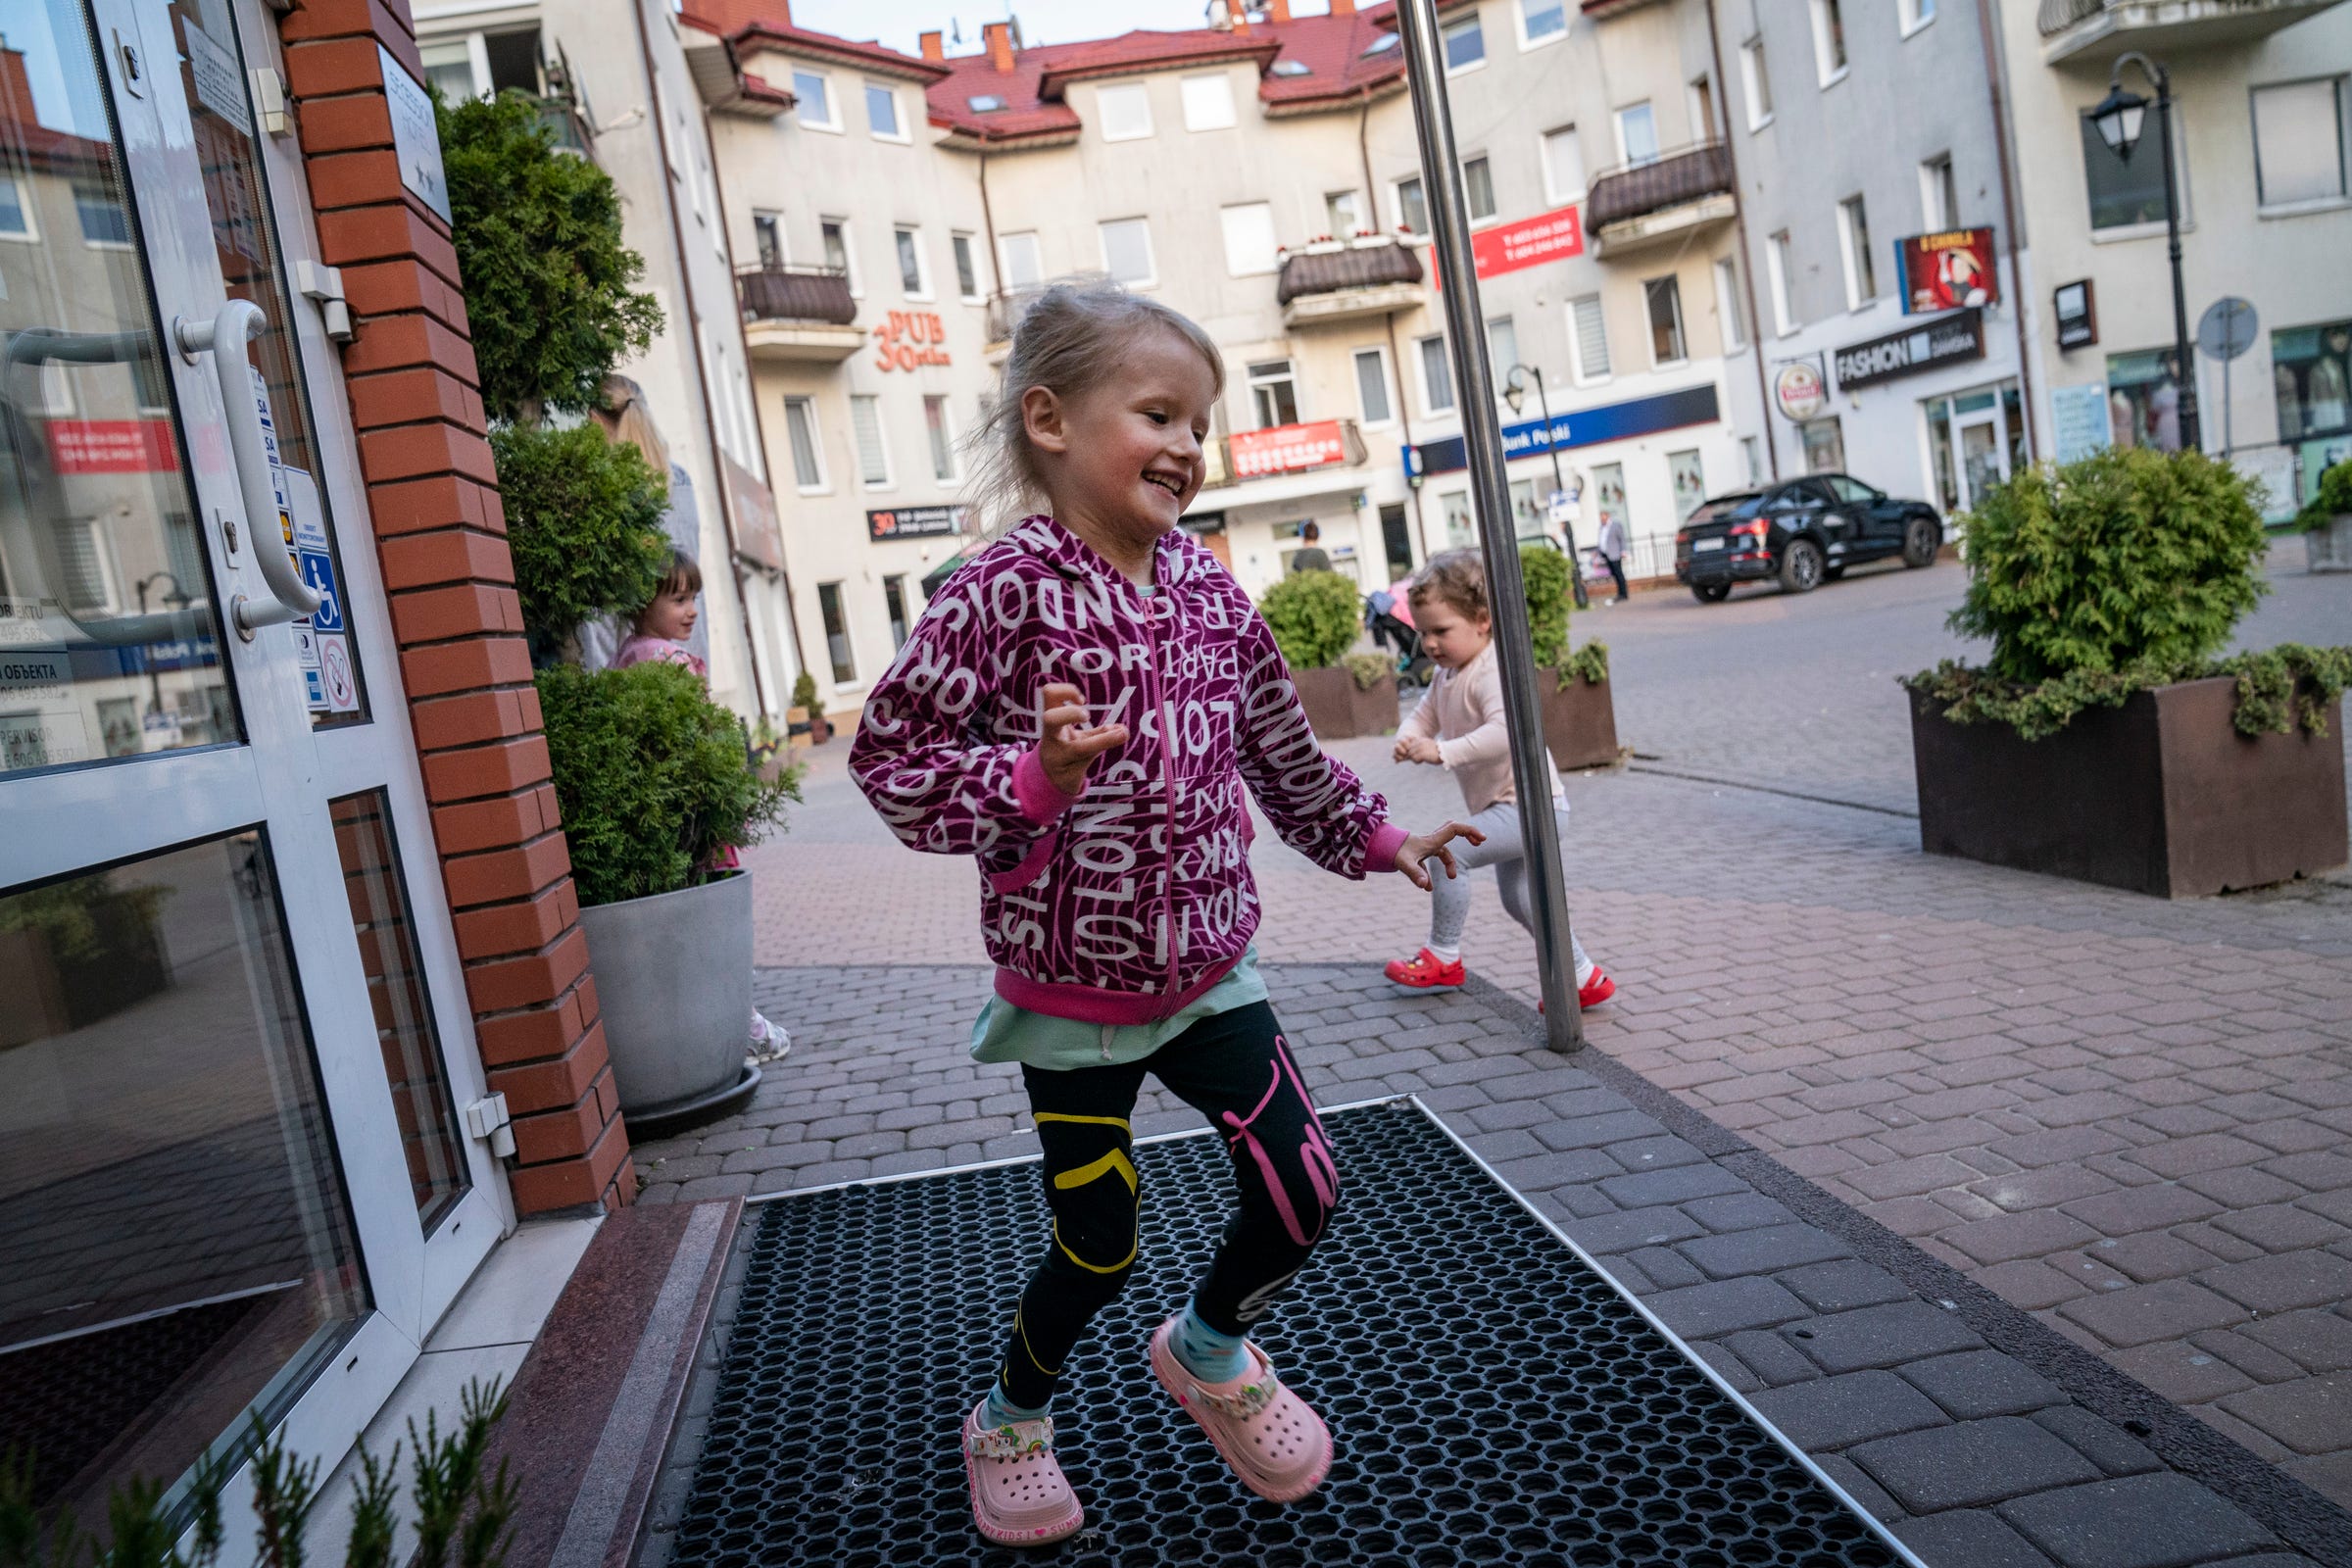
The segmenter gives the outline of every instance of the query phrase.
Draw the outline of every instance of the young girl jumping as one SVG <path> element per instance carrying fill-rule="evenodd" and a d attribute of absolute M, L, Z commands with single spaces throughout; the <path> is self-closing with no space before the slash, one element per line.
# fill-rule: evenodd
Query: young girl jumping
<path fill-rule="evenodd" d="M 1219 353 L 1198 325 L 1162 305 L 1102 285 L 1048 289 L 1021 318 L 1004 369 L 1004 396 L 975 438 L 984 517 L 1043 504 L 946 582 L 868 702 L 850 766 L 878 812 L 909 848 L 977 858 L 996 993 L 974 1025 L 975 1059 L 1019 1062 L 1044 1156 L 1041 1180 L 1053 1222 L 1044 1255 L 1013 1313 L 996 1382 L 963 1421 L 960 1442 L 977 1529 L 1000 1544 L 1044 1544 L 1078 1531 L 1084 1513 L 1055 1458 L 1049 1403 L 1089 1322 L 1125 1285 L 1137 1256 L 1138 1183 L 1129 1117 L 1147 1073 L 1200 1111 L 1229 1148 L 1240 1206 L 1191 1302 L 1161 1324 L 1148 1347 L 1152 1369 L 1252 1492 L 1279 1502 L 1305 1496 L 1330 1466 L 1330 1433 L 1247 1338 L 1323 1237 L 1341 1190 L 1336 1158 L 1276 1022 L 1250 946 L 1260 907 L 1250 870 L 1246 787 L 1291 846 L 1346 878 L 1396 868 L 1426 890 L 1432 861 L 1452 875 L 1454 823 L 1418 837 L 1388 821 L 1384 800 L 1319 750 L 1270 632 L 1223 565 L 1175 525 L 1205 478 L 1201 444 L 1224 380 Z"/>
<path fill-rule="evenodd" d="M 1423 648 L 1438 667 L 1429 692 L 1400 729 L 1394 751 L 1395 760 L 1440 765 L 1453 773 L 1480 837 L 1457 858 L 1464 870 L 1494 863 L 1504 907 L 1520 925 L 1531 929 L 1524 846 L 1483 566 L 1475 553 L 1455 550 L 1431 558 L 1407 593 Z M 1471 898 L 1468 881 L 1450 878 L 1434 888 L 1430 941 L 1413 958 L 1392 960 L 1384 969 L 1389 980 L 1417 989 L 1461 987 L 1467 977 L 1459 947 Z M 1590 958 L 1571 929 L 1570 937 L 1580 1006 L 1592 1007 L 1615 994 L 1615 984 Z M 1557 770 L 1546 754 L 1552 822 L 1564 838 L 1568 808 Z"/>

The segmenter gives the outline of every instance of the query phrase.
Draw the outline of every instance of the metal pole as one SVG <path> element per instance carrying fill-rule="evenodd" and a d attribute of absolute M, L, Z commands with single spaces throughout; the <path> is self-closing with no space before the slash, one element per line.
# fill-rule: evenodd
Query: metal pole
<path fill-rule="evenodd" d="M 1523 582 L 1518 563 L 1492 369 L 1447 97 L 1435 0 L 1398 0 L 1396 17 L 1403 46 L 1452 358 L 1489 593 L 1531 892 L 1548 1047 L 1568 1053 L 1584 1045 L 1573 966 L 1561 852 L 1550 807 L 1550 773 L 1543 743 Z"/>
<path fill-rule="evenodd" d="M 1535 379 L 1545 435 L 1546 446 L 1555 480 L 1553 491 L 1555 495 L 1565 493 L 1564 476 L 1542 369 L 1538 367 L 1527 367 Z M 1580 611 L 1590 609 L 1590 601 L 1579 557 L 1574 519 L 1566 519 L 1562 523 L 1567 556 L 1571 569 L 1572 596 L 1575 607 Z"/>
<path fill-rule="evenodd" d="M 2178 384 L 2178 416 L 2181 445 L 2184 450 L 2202 450 L 2201 428 L 2196 388 L 2196 367 L 2191 352 L 2186 313 L 2175 161 L 2173 112 L 2168 71 L 2161 67 L 2151 67 L 2157 85 L 2168 227 L 2168 244 L 2176 328 L 2176 350 Z M 2142 57 L 2143 68 L 2150 64 Z"/>

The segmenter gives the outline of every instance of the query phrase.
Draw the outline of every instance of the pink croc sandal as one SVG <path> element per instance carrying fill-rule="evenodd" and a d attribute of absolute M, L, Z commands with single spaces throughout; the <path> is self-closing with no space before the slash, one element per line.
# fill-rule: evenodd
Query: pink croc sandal
<path fill-rule="evenodd" d="M 1171 1317 L 1152 1336 L 1151 1360 L 1157 1379 L 1200 1425 L 1248 1489 L 1274 1502 L 1294 1502 L 1312 1493 L 1326 1478 L 1333 1456 L 1332 1439 L 1324 1422 L 1299 1396 L 1279 1382 L 1267 1358 L 1254 1344 L 1245 1344 L 1253 1365 L 1240 1378 L 1221 1383 L 1205 1383 L 1191 1373 L 1175 1355 L 1171 1341 L 1177 1318 Z"/>
<path fill-rule="evenodd" d="M 1084 1523 L 1083 1510 L 1054 1453 L 1054 1432 L 1050 1416 L 991 1428 L 980 1425 L 985 1400 L 968 1415 L 961 1438 L 970 1498 L 977 1529 L 990 1541 L 1007 1546 L 1033 1546 L 1058 1542 L 1077 1532 Z"/>

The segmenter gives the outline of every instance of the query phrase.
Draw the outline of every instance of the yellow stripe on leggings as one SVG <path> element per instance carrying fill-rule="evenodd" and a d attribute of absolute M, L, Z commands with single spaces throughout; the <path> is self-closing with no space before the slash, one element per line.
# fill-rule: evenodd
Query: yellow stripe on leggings
<path fill-rule="evenodd" d="M 1137 1246 L 1132 1240 L 1129 1253 L 1117 1263 L 1107 1266 L 1095 1265 L 1077 1256 L 1059 1238 L 1057 1219 L 1054 1226 L 1053 1234 L 1055 1245 L 1071 1261 L 1081 1267 L 1100 1274 L 1113 1274 L 1125 1269 L 1132 1263 L 1137 1253 Z"/>
<path fill-rule="evenodd" d="M 1125 1132 L 1131 1130 L 1128 1118 L 1083 1115 L 1049 1112 L 1033 1112 L 1033 1121 L 1040 1124 L 1050 1122 L 1115 1126 Z"/>
<path fill-rule="evenodd" d="M 1058 1190 L 1072 1190 L 1086 1185 L 1114 1170 L 1122 1176 L 1132 1193 L 1138 1191 L 1138 1177 L 1134 1167 L 1123 1151 L 1114 1150 L 1086 1165 L 1054 1174 L 1054 1185 Z"/>

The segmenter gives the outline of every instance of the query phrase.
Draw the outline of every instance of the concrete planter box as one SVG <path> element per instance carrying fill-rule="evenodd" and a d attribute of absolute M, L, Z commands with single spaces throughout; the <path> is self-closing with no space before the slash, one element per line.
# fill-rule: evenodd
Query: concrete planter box
<path fill-rule="evenodd" d="M 1293 679 L 1317 739 L 1324 742 L 1393 733 L 1399 723 L 1398 692 L 1395 674 L 1384 675 L 1370 688 L 1360 688 L 1347 668 L 1333 667 L 1292 671 Z"/>
<path fill-rule="evenodd" d="M 2352 571 L 2352 514 L 2335 515 L 2325 527 L 2304 532 L 2308 570 L 2314 573 Z"/>
<path fill-rule="evenodd" d="M 1536 677 L 1544 740 L 1555 766 L 1564 772 L 1596 766 L 1613 766 L 1621 760 L 1609 681 L 1589 684 L 1579 679 L 1570 679 L 1563 688 L 1556 669 L 1539 668 Z"/>
<path fill-rule="evenodd" d="M 581 909 L 619 1105 L 633 1128 L 685 1126 L 728 1107 L 758 1082 L 757 1069 L 747 1067 L 753 940 L 751 874 L 741 871 L 696 887 Z"/>
<path fill-rule="evenodd" d="M 2328 734 L 2242 736 L 2233 728 L 2234 681 L 2216 677 L 2135 694 L 2122 708 L 2086 710 L 2057 735 L 2029 743 L 2003 724 L 1952 724 L 1930 696 L 1911 694 L 1922 850 L 2178 899 L 2260 886 L 2339 868 L 2348 861 L 2342 714 L 2329 714 Z"/>

